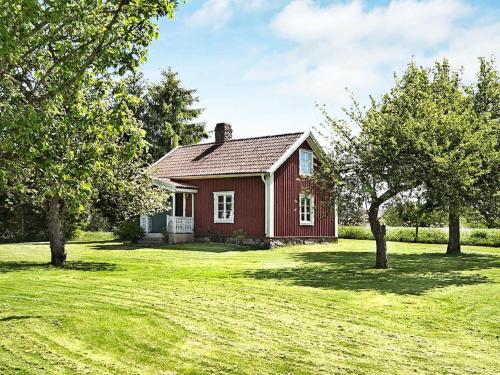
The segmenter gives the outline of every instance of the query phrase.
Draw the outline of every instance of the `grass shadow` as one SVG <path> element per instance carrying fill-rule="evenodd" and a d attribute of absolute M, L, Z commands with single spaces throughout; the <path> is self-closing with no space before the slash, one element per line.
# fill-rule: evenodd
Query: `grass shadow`
<path fill-rule="evenodd" d="M 73 261 L 67 262 L 65 266 L 60 268 L 57 268 L 48 263 L 23 262 L 25 261 L 18 262 L 10 261 L 5 262 L 1 261 L 0 264 L 0 273 L 6 273 L 19 271 L 34 270 L 43 270 L 58 269 L 65 270 L 88 271 L 96 272 L 101 271 L 112 271 L 116 269 L 116 265 L 111 263 L 103 262 L 91 262 Z"/>
<path fill-rule="evenodd" d="M 33 319 L 37 319 L 42 317 L 40 316 L 33 316 L 15 315 L 11 315 L 13 316 L 9 316 L 1 318 L 0 317 L 0 322 L 14 321 L 18 320 Z"/>
<path fill-rule="evenodd" d="M 480 274 L 463 273 L 463 271 L 472 271 L 500 267 L 500 257 L 484 254 L 469 254 L 458 257 L 447 257 L 441 253 L 407 254 L 391 254 L 389 259 L 391 268 L 386 270 L 378 270 L 373 268 L 374 252 L 357 252 L 335 251 L 333 252 L 307 252 L 294 255 L 297 260 L 301 261 L 301 265 L 296 267 L 250 271 L 245 274 L 250 277 L 262 280 L 271 279 L 289 282 L 296 285 L 325 289 L 361 291 L 366 290 L 373 290 L 384 293 L 407 294 L 418 295 L 436 288 L 443 288 L 449 286 L 459 286 L 479 284 L 489 282 L 488 278 Z"/>
<path fill-rule="evenodd" d="M 109 251 L 116 250 L 179 250 L 199 252 L 221 253 L 233 251 L 246 251 L 253 250 L 246 247 L 235 245 L 211 242 L 207 243 L 193 242 L 189 242 L 177 244 L 167 244 L 156 246 L 143 246 L 139 244 L 123 243 L 118 243 L 114 242 L 106 243 L 99 243 L 91 246 L 91 250 L 105 250 Z"/>
<path fill-rule="evenodd" d="M 78 244 L 95 244 L 93 243 L 100 244 L 113 243 L 115 244 L 120 241 L 116 239 L 111 239 L 113 240 L 98 240 L 80 241 L 69 241 L 68 240 L 67 245 Z"/>

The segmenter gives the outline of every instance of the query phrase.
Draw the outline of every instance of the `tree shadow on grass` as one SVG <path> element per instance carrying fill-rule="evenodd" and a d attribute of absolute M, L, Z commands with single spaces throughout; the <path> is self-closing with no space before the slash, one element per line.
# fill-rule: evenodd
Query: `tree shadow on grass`
<path fill-rule="evenodd" d="M 0 273 L 6 273 L 19 271 L 36 270 L 51 270 L 49 269 L 60 270 L 93 271 L 93 272 L 102 271 L 112 271 L 116 269 L 116 265 L 111 263 L 103 262 L 91 262 L 73 261 L 67 262 L 65 266 L 60 268 L 56 268 L 49 263 L 45 263 L 25 262 L 24 261 L 18 262 L 9 261 L 5 262 L 1 261 L 0 264 Z"/>
<path fill-rule="evenodd" d="M 92 245 L 90 249 L 95 250 L 162 250 L 167 251 L 169 250 L 203 252 L 221 253 L 233 251 L 248 251 L 253 249 L 236 245 L 217 243 L 203 243 L 197 242 L 174 244 L 167 244 L 156 246 L 146 246 L 138 244 L 124 243 L 107 243 Z"/>
<path fill-rule="evenodd" d="M 9 316 L 1 318 L 0 317 L 0 322 L 4 322 L 21 320 L 30 319 L 36 319 L 41 318 L 41 316 L 37 316 L 21 315 L 11 315 L 13 316 Z"/>
<path fill-rule="evenodd" d="M 491 282 L 485 275 L 465 273 L 461 271 L 472 271 L 500 267 L 500 257 L 484 254 L 469 254 L 458 257 L 447 257 L 440 253 L 412 254 L 391 254 L 389 259 L 391 268 L 386 270 L 373 269 L 374 252 L 356 252 L 336 251 L 334 252 L 317 252 L 301 253 L 294 256 L 304 264 L 295 267 L 278 269 L 266 269 L 247 272 L 247 276 L 262 280 L 271 279 L 290 282 L 296 285 L 325 289 L 362 291 L 363 290 L 373 290 L 384 293 L 419 295 L 435 288 L 443 288 L 449 286 L 461 286 L 478 284 Z"/>

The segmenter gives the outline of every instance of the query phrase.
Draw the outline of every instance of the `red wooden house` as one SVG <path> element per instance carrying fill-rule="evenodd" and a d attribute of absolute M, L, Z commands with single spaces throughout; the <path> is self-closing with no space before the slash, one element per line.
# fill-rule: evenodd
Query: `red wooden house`
<path fill-rule="evenodd" d="M 268 242 L 276 239 L 285 242 L 292 240 L 335 240 L 338 235 L 337 218 L 321 205 L 321 194 L 308 195 L 303 192 L 301 176 L 312 175 L 314 157 L 321 148 L 310 132 L 288 134 L 242 139 L 232 139 L 232 130 L 230 124 L 218 123 L 215 129 L 215 143 L 177 147 L 152 165 L 153 175 L 157 184 L 172 192 L 169 210 L 150 217 L 141 216 L 141 225 L 149 238 L 162 237 L 162 233 L 167 235 L 170 243 L 193 240 L 193 236 L 224 239 L 245 237 L 249 242 Z"/>

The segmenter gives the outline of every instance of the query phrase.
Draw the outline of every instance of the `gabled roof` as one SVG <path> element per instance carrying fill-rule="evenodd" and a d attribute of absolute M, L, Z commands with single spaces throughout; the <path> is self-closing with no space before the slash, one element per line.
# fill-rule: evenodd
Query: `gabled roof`
<path fill-rule="evenodd" d="M 152 165 L 153 176 L 159 178 L 173 178 L 211 176 L 216 175 L 251 174 L 266 173 L 276 169 L 287 157 L 309 137 L 311 133 L 295 133 L 261 137 L 229 140 L 219 144 L 213 143 L 183 146 L 176 148 Z"/>

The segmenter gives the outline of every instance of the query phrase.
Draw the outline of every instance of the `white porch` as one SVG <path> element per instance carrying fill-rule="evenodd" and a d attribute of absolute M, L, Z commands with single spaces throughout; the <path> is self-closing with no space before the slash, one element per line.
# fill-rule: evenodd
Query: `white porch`
<path fill-rule="evenodd" d="M 153 215 L 142 215 L 140 218 L 140 224 L 146 234 L 146 238 L 164 238 L 170 243 L 184 242 L 193 240 L 194 229 L 195 195 L 197 191 L 196 187 L 183 184 L 165 179 L 158 179 L 155 183 L 171 192 L 168 208 L 164 211 Z"/>

